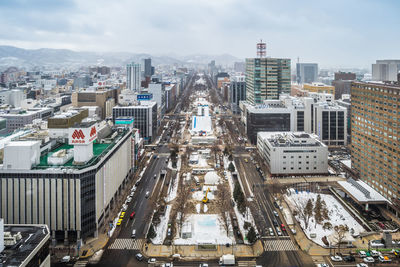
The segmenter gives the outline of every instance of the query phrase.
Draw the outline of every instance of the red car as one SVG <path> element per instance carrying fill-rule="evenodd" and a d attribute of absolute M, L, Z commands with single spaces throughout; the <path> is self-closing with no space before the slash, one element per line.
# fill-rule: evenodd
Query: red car
<path fill-rule="evenodd" d="M 281 224 L 281 229 L 282 231 L 286 231 L 285 228 L 284 224 Z"/>
<path fill-rule="evenodd" d="M 135 217 L 135 212 L 133 211 L 130 215 L 130 219 L 133 219 L 134 215 Z"/>

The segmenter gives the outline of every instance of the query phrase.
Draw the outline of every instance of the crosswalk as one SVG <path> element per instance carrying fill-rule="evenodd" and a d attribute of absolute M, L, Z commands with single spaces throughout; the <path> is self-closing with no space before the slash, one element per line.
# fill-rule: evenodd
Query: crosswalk
<path fill-rule="evenodd" d="M 145 240 L 143 239 L 133 239 L 129 238 L 127 239 L 115 239 L 115 241 L 107 248 L 110 249 L 121 249 L 136 250 L 140 250 Z"/>
<path fill-rule="evenodd" d="M 89 261 L 86 260 L 82 261 L 77 261 L 74 265 L 74 267 L 83 267 L 87 266 L 88 262 Z"/>
<path fill-rule="evenodd" d="M 256 261 L 254 260 L 250 260 L 252 261 L 239 261 L 237 262 L 239 267 L 253 267 L 257 265 Z"/>
<path fill-rule="evenodd" d="M 264 248 L 265 251 L 292 251 L 297 250 L 297 246 L 295 245 L 291 239 L 278 239 L 280 240 L 272 239 L 265 239 L 267 240 L 263 240 Z"/>

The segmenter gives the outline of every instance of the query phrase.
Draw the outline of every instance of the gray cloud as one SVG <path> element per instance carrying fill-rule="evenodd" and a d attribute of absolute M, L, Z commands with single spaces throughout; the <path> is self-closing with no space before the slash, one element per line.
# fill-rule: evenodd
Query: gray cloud
<path fill-rule="evenodd" d="M 103 0 L 91 1 L 58 1 L 50 0 L 28 1 L 0 1 L 0 44 L 15 45 L 30 48 L 49 47 L 91 51 L 116 51 L 145 52 L 155 54 L 186 54 L 199 53 L 216 54 L 229 53 L 242 58 L 255 55 L 255 43 L 261 38 L 267 41 L 269 55 L 295 59 L 298 55 L 302 61 L 314 61 L 326 66 L 369 66 L 376 58 L 391 57 L 400 57 L 398 50 L 399 37 L 396 28 L 400 24 L 399 13 L 400 9 L 396 1 L 351 0 L 338 0 L 334 2 L 311 0 L 300 1 L 242 0 L 213 0 L 191 1 L 186 0 L 108 1 Z"/>

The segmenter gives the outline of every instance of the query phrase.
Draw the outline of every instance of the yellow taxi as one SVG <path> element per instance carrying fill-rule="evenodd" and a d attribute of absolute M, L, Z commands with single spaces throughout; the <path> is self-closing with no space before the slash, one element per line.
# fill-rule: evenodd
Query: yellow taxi
<path fill-rule="evenodd" d="M 122 220 L 124 219 L 119 219 L 117 223 L 117 226 L 120 226 L 122 224 Z"/>
<path fill-rule="evenodd" d="M 121 212 L 120 217 L 120 219 L 123 219 L 125 214 L 125 212 Z"/>

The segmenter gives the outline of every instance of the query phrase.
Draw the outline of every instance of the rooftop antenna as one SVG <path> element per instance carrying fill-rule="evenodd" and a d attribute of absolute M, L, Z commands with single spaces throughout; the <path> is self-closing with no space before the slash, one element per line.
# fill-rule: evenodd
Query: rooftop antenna
<path fill-rule="evenodd" d="M 257 42 L 257 57 L 261 58 L 266 57 L 266 43 L 262 41 L 262 38 L 258 44 Z"/>

